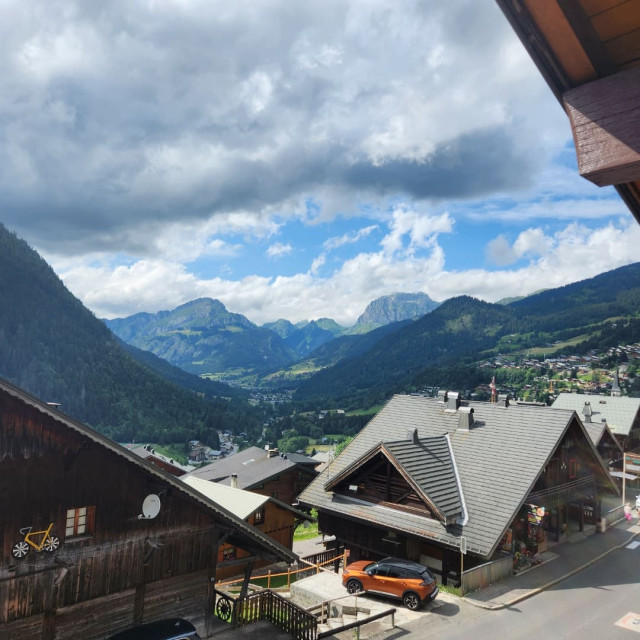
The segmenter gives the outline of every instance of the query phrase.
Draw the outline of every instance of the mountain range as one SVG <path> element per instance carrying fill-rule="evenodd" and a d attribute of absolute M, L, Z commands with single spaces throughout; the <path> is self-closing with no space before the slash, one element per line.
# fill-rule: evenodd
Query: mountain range
<path fill-rule="evenodd" d="M 328 318 L 294 324 L 284 319 L 258 326 L 240 314 L 229 312 L 219 300 L 204 298 L 188 302 L 174 309 L 155 313 L 139 313 L 128 317 L 105 320 L 105 324 L 124 342 L 151 353 L 191 373 L 228 379 L 240 376 L 262 375 L 288 367 L 342 336 L 360 336 L 374 329 L 400 321 L 418 318 L 439 306 L 427 294 L 396 293 L 371 302 L 352 328 L 346 328 Z M 367 344 L 356 340 L 346 340 L 343 344 Z"/>
<path fill-rule="evenodd" d="M 296 325 L 283 321 L 259 328 L 239 314 L 229 313 L 221 302 L 204 298 L 158 314 L 142 314 L 115 321 L 122 341 L 76 299 L 37 253 L 0 224 L 0 376 L 47 401 L 61 402 L 64 412 L 119 440 L 183 442 L 193 438 L 205 439 L 218 428 L 260 433 L 265 415 L 249 406 L 243 391 L 196 376 L 122 340 L 135 342 L 141 335 L 169 358 L 175 358 L 196 373 L 208 369 L 206 345 L 216 345 L 221 366 L 254 367 L 254 378 L 273 389 L 295 389 L 294 399 L 300 407 L 339 406 L 362 409 L 386 400 L 393 392 L 418 390 L 426 385 L 472 388 L 478 381 L 477 363 L 500 353 L 525 352 L 558 342 L 575 351 L 640 339 L 640 262 L 582 281 L 503 304 L 491 304 L 466 296 L 449 299 L 421 317 L 392 322 L 362 334 L 350 333 L 329 319 Z"/>

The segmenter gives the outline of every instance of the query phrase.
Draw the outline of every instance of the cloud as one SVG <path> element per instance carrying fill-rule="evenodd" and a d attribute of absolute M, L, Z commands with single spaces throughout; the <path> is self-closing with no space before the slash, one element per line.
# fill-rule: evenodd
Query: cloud
<path fill-rule="evenodd" d="M 266 253 L 268 257 L 273 258 L 279 258 L 289 254 L 292 252 L 292 248 L 290 244 L 276 243 L 269 246 Z"/>
<path fill-rule="evenodd" d="M 556 119 L 534 115 L 552 98 L 497 8 L 462 0 L 450 0 L 445 10 L 437 4 L 396 7 L 382 3 L 345 4 L 337 0 L 291 4 L 282 0 L 264 4 L 197 0 L 187 3 L 133 3 L 115 0 L 96 9 L 78 0 L 15 0 L 4 5 L 6 19 L 0 51 L 4 90 L 0 99 L 0 199 L 6 223 L 39 248 L 77 253 L 94 250 L 126 251 L 160 258 L 164 227 L 176 223 L 198 225 L 250 211 L 256 218 L 298 217 L 299 203 L 322 194 L 320 216 L 354 215 L 337 203 L 378 203 L 381 198 L 401 196 L 417 200 L 481 196 L 496 188 L 508 190 L 526 185 L 570 134 L 560 108 Z M 485 25 L 487 34 L 478 34 L 477 24 Z"/>
<path fill-rule="evenodd" d="M 323 244 L 325 250 L 329 251 L 348 244 L 353 244 L 368 236 L 374 231 L 378 229 L 378 225 L 372 225 L 362 228 L 355 232 L 349 232 L 341 236 L 332 237 L 326 240 Z"/>
<path fill-rule="evenodd" d="M 519 234 L 515 242 L 511 246 L 505 236 L 502 234 L 487 244 L 487 256 L 495 265 L 504 266 L 511 264 L 524 257 L 532 258 L 546 254 L 554 243 L 553 239 L 545 235 L 542 229 L 535 229 L 531 228 Z"/>

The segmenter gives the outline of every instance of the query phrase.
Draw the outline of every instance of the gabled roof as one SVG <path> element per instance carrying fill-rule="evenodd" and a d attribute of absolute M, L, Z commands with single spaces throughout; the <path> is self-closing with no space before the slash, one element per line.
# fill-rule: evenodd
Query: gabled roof
<path fill-rule="evenodd" d="M 182 476 L 181 480 L 236 516 L 244 520 L 268 502 L 272 502 L 281 508 L 293 513 L 297 520 L 315 521 L 312 517 L 272 497 L 262 495 L 195 477 Z"/>
<path fill-rule="evenodd" d="M 434 398 L 409 395 L 395 395 L 362 430 L 345 449 L 298 497 L 301 503 L 363 523 L 431 539 L 452 547 L 458 547 L 460 535 L 465 535 L 470 553 L 489 558 L 499 543 L 506 529 L 530 492 L 568 429 L 573 424 L 580 430 L 596 462 L 600 481 L 610 487 L 613 493 L 617 490 L 592 442 L 574 412 L 555 410 L 545 407 L 510 406 L 506 408 L 490 403 L 471 403 L 474 410 L 474 422 L 470 430 L 459 429 L 461 416 L 455 412 L 445 412 L 445 405 Z M 404 439 L 408 431 L 416 429 L 420 440 L 448 435 L 460 482 L 467 520 L 464 524 L 445 525 L 440 521 L 325 490 L 324 484 L 371 450 L 383 439 L 388 443 Z"/>
<path fill-rule="evenodd" d="M 38 399 L 8 382 L 0 378 L 0 395 L 6 394 L 31 407 L 58 423 L 62 427 L 78 434 L 95 444 L 117 455 L 127 462 L 140 468 L 143 473 L 178 492 L 187 498 L 200 504 L 203 509 L 210 514 L 220 526 L 230 531 L 229 541 L 253 553 L 269 558 L 275 558 L 289 562 L 295 562 L 298 558 L 293 552 L 266 535 L 261 531 L 189 486 L 176 477 L 139 457 L 120 445 L 87 426 L 55 409 Z M 3 432 L 0 428 L 0 441 L 3 437 Z M 0 419 L 0 427 L 4 426 Z"/>
<path fill-rule="evenodd" d="M 212 482 L 196 477 L 188 477 L 184 476 L 183 481 L 189 486 L 198 491 L 214 502 L 240 518 L 244 520 L 259 509 L 268 501 L 270 497 Z"/>
<path fill-rule="evenodd" d="M 329 479 L 324 486 L 325 490 L 332 490 L 342 482 L 347 482 L 370 460 L 379 453 L 386 457 L 425 504 L 441 521 L 450 522 L 462 514 L 462 502 L 461 493 L 449 440 L 447 435 L 418 439 L 414 438 L 389 442 L 381 442 L 351 465 L 347 466 L 341 473 Z"/>
<path fill-rule="evenodd" d="M 629 436 L 635 421 L 640 411 L 640 398 L 634 398 L 623 396 L 608 396 L 593 394 L 560 393 L 552 405 L 553 409 L 566 409 L 576 411 L 584 423 L 583 411 L 587 402 L 591 409 L 591 423 L 597 423 L 606 422 L 613 434 L 619 436 Z"/>
<path fill-rule="evenodd" d="M 300 465 L 289 459 L 286 454 L 269 455 L 267 451 L 258 447 L 249 447 L 249 448 L 227 457 L 213 462 L 191 472 L 185 476 L 196 477 L 215 482 L 219 482 L 229 485 L 231 474 L 237 474 L 237 487 L 243 489 L 250 489 L 268 481 L 296 467 L 307 470 L 310 474 L 315 472 L 310 464 Z"/>

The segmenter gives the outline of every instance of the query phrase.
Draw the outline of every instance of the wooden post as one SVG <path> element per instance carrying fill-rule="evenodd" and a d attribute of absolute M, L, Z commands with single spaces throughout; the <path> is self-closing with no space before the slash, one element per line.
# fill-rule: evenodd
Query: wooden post
<path fill-rule="evenodd" d="M 270 588 L 271 575 L 271 571 L 269 568 L 267 578 L 267 588 Z"/>
<path fill-rule="evenodd" d="M 291 587 L 290 586 L 290 580 L 291 570 L 290 566 L 288 566 L 287 571 L 287 588 Z"/>
<path fill-rule="evenodd" d="M 213 633 L 213 629 L 215 617 L 215 586 L 217 563 L 219 548 L 219 533 L 217 527 L 214 526 L 211 536 L 211 540 L 207 571 L 206 605 L 205 610 L 205 626 L 207 637 Z"/>

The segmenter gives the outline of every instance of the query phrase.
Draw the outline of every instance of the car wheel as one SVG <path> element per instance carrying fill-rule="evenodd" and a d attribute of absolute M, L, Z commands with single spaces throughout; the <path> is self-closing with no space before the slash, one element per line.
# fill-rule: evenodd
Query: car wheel
<path fill-rule="evenodd" d="M 346 585 L 347 591 L 351 594 L 357 593 L 362 591 L 362 585 L 360 581 L 356 579 L 349 579 Z"/>
<path fill-rule="evenodd" d="M 413 610 L 417 610 L 419 607 L 421 602 L 419 597 L 416 593 L 412 592 L 407 592 L 403 597 L 404 604 L 408 609 Z"/>

